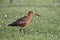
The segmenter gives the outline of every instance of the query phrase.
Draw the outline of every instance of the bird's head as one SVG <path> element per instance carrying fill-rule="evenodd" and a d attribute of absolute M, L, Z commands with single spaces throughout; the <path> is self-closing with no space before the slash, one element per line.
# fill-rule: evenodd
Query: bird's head
<path fill-rule="evenodd" d="M 34 12 L 30 11 L 29 10 L 28 15 L 33 15 L 33 13 Z"/>
<path fill-rule="evenodd" d="M 28 15 L 32 15 L 41 16 L 37 14 L 36 14 L 31 11 L 30 12 L 29 10 Z"/>

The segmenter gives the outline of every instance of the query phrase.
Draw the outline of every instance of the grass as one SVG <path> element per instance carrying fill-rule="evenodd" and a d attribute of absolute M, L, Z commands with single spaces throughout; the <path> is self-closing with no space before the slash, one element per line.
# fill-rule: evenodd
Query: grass
<path fill-rule="evenodd" d="M 60 4 L 58 0 L 54 1 L 56 0 L 20 0 L 22 1 L 18 0 L 16 2 L 16 0 L 12 3 L 9 3 L 9 0 L 4 1 L 6 0 L 1 0 L 0 3 L 0 40 L 60 40 Z M 19 31 L 20 27 L 12 27 L 6 26 L 10 23 L 11 23 L 17 19 L 25 15 L 27 15 L 27 14 L 29 10 L 31 10 L 35 13 L 40 15 L 40 17 L 38 17 L 34 15 L 32 20 L 28 27 L 25 28 L 26 32 L 26 34 L 25 35 Z"/>

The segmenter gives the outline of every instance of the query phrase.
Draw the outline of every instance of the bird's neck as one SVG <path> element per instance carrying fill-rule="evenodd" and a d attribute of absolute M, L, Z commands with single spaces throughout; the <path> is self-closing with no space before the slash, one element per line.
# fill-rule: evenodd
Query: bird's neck
<path fill-rule="evenodd" d="M 28 14 L 28 17 L 32 17 L 31 13 L 29 16 Z"/>
<path fill-rule="evenodd" d="M 28 15 L 28 19 L 31 19 L 33 15 L 29 14 L 31 15 Z"/>

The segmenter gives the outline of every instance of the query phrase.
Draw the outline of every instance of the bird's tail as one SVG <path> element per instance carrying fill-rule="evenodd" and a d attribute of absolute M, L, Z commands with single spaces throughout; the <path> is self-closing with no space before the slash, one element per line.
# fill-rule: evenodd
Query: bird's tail
<path fill-rule="evenodd" d="M 11 23 L 13 24 L 8 24 L 8 26 L 19 26 L 17 24 Z"/>
<path fill-rule="evenodd" d="M 12 24 L 8 24 L 8 26 L 12 26 Z"/>

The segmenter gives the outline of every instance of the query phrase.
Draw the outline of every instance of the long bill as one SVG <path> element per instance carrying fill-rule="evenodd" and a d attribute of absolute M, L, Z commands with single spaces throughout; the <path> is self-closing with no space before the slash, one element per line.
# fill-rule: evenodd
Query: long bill
<path fill-rule="evenodd" d="M 33 14 L 35 15 L 39 17 L 41 16 L 37 14 Z"/>

